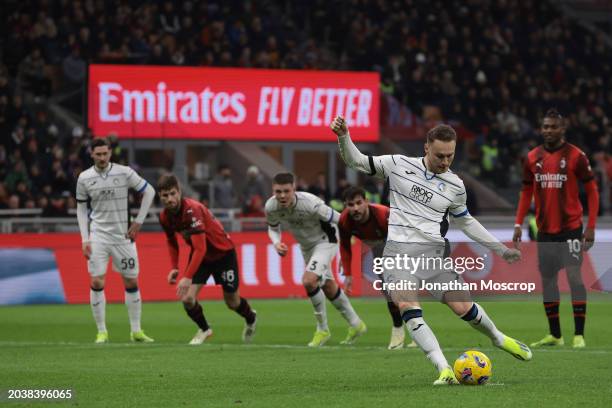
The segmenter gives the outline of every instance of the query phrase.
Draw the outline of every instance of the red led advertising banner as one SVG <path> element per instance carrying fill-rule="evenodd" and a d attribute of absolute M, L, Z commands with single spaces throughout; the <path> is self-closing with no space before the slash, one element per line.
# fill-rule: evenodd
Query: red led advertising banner
<path fill-rule="evenodd" d="M 97 137 L 113 133 L 124 138 L 157 138 L 286 141 L 323 141 L 334 142 L 336 138 L 328 126 L 338 113 L 346 118 L 354 141 L 375 142 L 379 140 L 379 77 L 377 73 L 219 68 L 130 66 L 122 65 L 90 65 L 88 84 L 88 124 Z"/>

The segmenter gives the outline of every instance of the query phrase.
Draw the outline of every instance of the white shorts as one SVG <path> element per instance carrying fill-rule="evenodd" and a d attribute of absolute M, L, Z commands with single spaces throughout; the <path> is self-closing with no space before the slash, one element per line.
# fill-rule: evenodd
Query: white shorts
<path fill-rule="evenodd" d="M 137 278 L 139 271 L 139 265 L 137 252 L 135 243 L 121 244 L 109 244 L 98 242 L 91 242 L 91 254 L 88 263 L 88 271 L 92 277 L 101 276 L 106 274 L 109 257 L 112 258 L 113 269 L 127 278 Z"/>
<path fill-rule="evenodd" d="M 322 243 L 316 245 L 308 250 L 301 249 L 306 267 L 305 270 L 313 273 L 319 276 L 322 285 L 327 280 L 335 280 L 332 271 L 332 261 L 338 251 L 338 245 L 334 243 Z"/>

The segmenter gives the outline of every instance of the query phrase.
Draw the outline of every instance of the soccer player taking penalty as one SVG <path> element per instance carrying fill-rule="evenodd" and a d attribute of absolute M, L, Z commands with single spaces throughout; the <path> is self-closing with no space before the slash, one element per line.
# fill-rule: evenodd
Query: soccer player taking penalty
<path fill-rule="evenodd" d="M 338 226 L 340 238 L 340 248 L 343 273 L 345 277 L 345 290 L 350 294 L 352 287 L 352 250 L 351 239 L 354 235 L 371 248 L 374 257 L 379 257 L 382 253 L 382 248 L 386 239 L 388 230 L 389 207 L 370 203 L 366 197 L 366 193 L 364 189 L 358 186 L 348 187 L 344 194 L 344 209 L 340 215 Z M 388 293 L 384 292 L 387 298 L 387 307 L 393 323 L 390 341 L 388 346 L 388 350 L 397 350 L 403 348 L 405 338 L 404 323 L 398 307 L 389 297 Z M 406 347 L 416 347 L 416 343 L 412 342 Z"/>
<path fill-rule="evenodd" d="M 398 255 L 433 259 L 443 257 L 445 243 L 441 233 L 441 224 L 445 222 L 447 212 L 451 214 L 459 228 L 470 238 L 498 254 L 510 264 L 521 259 L 520 250 L 508 248 L 494 237 L 475 219 L 469 214 L 466 204 L 466 191 L 462 180 L 450 170 L 456 148 L 456 132 L 448 125 L 439 125 L 428 131 L 424 157 L 408 157 L 400 155 L 367 156 L 362 154 L 352 142 L 345 121 L 342 117 L 336 117 L 330 126 L 338 138 L 341 157 L 349 167 L 382 179 L 388 178 L 390 186 L 390 209 L 388 235 L 382 257 L 394 258 Z M 437 267 L 431 268 L 427 263 L 416 270 L 406 270 L 397 265 L 383 272 L 384 281 L 392 284 L 411 283 L 406 290 L 395 290 L 390 293 L 398 307 L 413 339 L 439 371 L 439 377 L 433 385 L 458 384 L 457 380 L 442 351 L 434 334 L 423 318 L 423 313 L 418 298 L 418 290 L 411 290 L 410 287 L 420 288 L 421 281 L 440 284 L 441 290 L 429 290 L 432 295 L 449 306 L 452 311 L 474 328 L 489 337 L 494 345 L 523 361 L 532 360 L 531 350 L 524 344 L 502 333 L 495 325 L 482 306 L 472 301 L 468 290 L 443 290 L 452 283 L 463 283 L 462 277 L 453 270 Z"/>
<path fill-rule="evenodd" d="M 139 263 L 135 240 L 155 196 L 155 190 L 131 168 L 111 162 L 111 146 L 106 138 L 95 138 L 91 144 L 91 156 L 95 164 L 79 175 L 76 188 L 77 218 L 82 240 L 82 250 L 87 262 L 88 270 L 91 277 L 90 302 L 98 332 L 94 343 L 100 344 L 107 343 L 109 339 L 105 318 L 106 301 L 104 292 L 105 278 L 109 257 L 112 258 L 113 269 L 122 275 L 125 291 L 125 298 L 131 329 L 131 340 L 135 342 L 154 342 L 141 328 L 141 297 L 138 285 Z M 128 205 L 128 190 L 131 188 L 143 194 L 140 209 L 134 221 L 130 225 L 130 217 Z"/>
<path fill-rule="evenodd" d="M 558 273 L 561 268 L 565 268 L 571 292 L 575 329 L 573 341 L 573 348 L 585 348 L 584 332 L 587 294 L 581 275 L 581 266 L 583 259 L 583 251 L 587 251 L 594 243 L 596 220 L 599 208 L 599 195 L 597 185 L 588 158 L 579 148 L 565 141 L 566 128 L 563 117 L 554 109 L 549 109 L 543 119 L 540 130 L 544 139 L 544 143 L 530 151 L 524 161 L 523 178 L 523 186 L 517 211 L 513 240 L 518 248 L 522 233 L 521 225 L 535 195 L 539 269 L 542 280 L 544 309 L 549 323 L 549 335 L 530 345 L 534 347 L 547 346 L 562 346 L 564 342 L 561 333 L 559 318 L 560 295 L 558 285 Z M 583 233 L 583 210 L 579 197 L 579 181 L 583 183 L 587 194 L 588 208 L 588 224 Z"/>
<path fill-rule="evenodd" d="M 167 237 L 167 243 L 172 265 L 172 269 L 167 276 L 168 283 L 175 284 L 179 274 L 179 249 L 176 233 L 180 234 L 191 249 L 187 268 L 178 282 L 176 294 L 181 300 L 187 314 L 199 328 L 189 345 L 201 345 L 213 332 L 204 315 L 202 307 L 197 300 L 198 294 L 211 275 L 217 285 L 222 285 L 224 301 L 229 308 L 244 318 L 245 324 L 241 339 L 246 343 L 251 342 L 255 334 L 256 326 L 256 312 L 252 310 L 247 300 L 239 295 L 239 270 L 235 246 L 221 224 L 203 204 L 190 198 L 183 197 L 178 179 L 171 174 L 161 176 L 158 182 L 158 190 L 164 210 L 160 213 L 159 221 Z"/>
<path fill-rule="evenodd" d="M 265 209 L 268 225 L 268 234 L 277 252 L 281 257 L 286 255 L 289 250 L 288 246 L 282 241 L 281 226 L 289 230 L 299 244 L 306 267 L 302 278 L 302 282 L 313 306 L 318 328 L 308 346 L 313 347 L 322 346 L 332 337 L 328 326 L 325 298 L 329 299 L 349 324 L 348 334 L 342 344 L 353 344 L 357 338 L 366 332 L 366 325 L 355 312 L 347 296 L 338 286 L 332 274 L 331 263 L 338 250 L 336 228 L 332 225 L 338 223 L 339 214 L 314 195 L 306 192 L 295 192 L 295 177 L 289 173 L 278 173 L 273 180 L 273 196 L 266 202 Z"/>

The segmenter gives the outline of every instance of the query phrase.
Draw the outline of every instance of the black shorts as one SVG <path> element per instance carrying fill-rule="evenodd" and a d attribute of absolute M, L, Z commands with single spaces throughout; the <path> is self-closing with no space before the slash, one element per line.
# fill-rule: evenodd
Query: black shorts
<path fill-rule="evenodd" d="M 574 230 L 566 231 L 556 234 L 548 234 L 538 232 L 537 238 L 538 244 L 538 259 L 540 272 L 544 275 L 554 274 L 567 266 L 581 266 L 583 258 L 582 249 L 582 226 Z"/>
<path fill-rule="evenodd" d="M 210 262 L 202 262 L 192 280 L 192 284 L 206 284 L 210 276 L 212 275 L 216 285 L 221 285 L 224 292 L 233 293 L 237 291 L 239 287 L 239 273 L 237 257 L 235 250 L 232 250 L 220 259 Z"/>

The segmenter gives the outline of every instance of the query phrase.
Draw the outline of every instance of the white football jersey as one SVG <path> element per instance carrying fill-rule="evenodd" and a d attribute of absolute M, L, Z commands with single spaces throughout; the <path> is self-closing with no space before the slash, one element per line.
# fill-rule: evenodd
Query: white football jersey
<path fill-rule="evenodd" d="M 388 233 L 388 240 L 405 243 L 422 242 L 444 242 L 441 232 L 441 224 L 447 217 L 448 213 L 456 217 L 464 216 L 468 214 L 466 203 L 466 191 L 463 181 L 451 171 L 439 174 L 432 173 L 426 169 L 423 157 L 408 157 L 401 155 L 385 155 L 381 156 L 372 156 L 370 161 L 371 175 L 382 179 L 389 178 L 390 210 Z"/>
<path fill-rule="evenodd" d="M 335 226 L 331 223 L 334 214 L 334 210 L 318 197 L 308 192 L 296 191 L 296 203 L 291 208 L 281 208 L 275 196 L 268 199 L 265 206 L 265 210 L 268 224 L 272 227 L 276 227 L 280 224 L 282 228 L 290 231 L 303 249 L 308 249 L 320 243 L 337 243 L 337 232 Z"/>
<path fill-rule="evenodd" d="M 77 183 L 76 192 L 76 198 L 78 202 L 90 202 L 90 241 L 101 242 L 112 244 L 121 244 L 130 242 L 126 235 L 128 230 L 129 218 L 128 193 L 129 187 L 142 193 L 147 185 L 147 181 L 140 177 L 134 170 L 129 167 L 110 162 L 108 168 L 103 172 L 96 171 L 95 165 L 80 173 Z"/>

